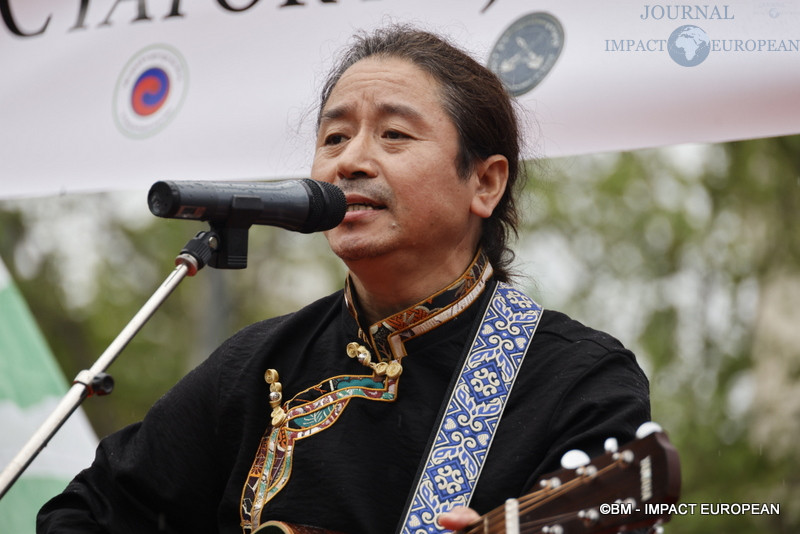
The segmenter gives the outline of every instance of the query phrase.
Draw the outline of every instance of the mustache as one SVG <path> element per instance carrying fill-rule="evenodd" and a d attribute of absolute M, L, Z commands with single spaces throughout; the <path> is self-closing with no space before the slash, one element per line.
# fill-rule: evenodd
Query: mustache
<path fill-rule="evenodd" d="M 362 196 L 382 205 L 388 205 L 393 199 L 393 194 L 390 188 L 384 184 L 374 182 L 376 181 L 352 179 L 353 180 L 341 181 L 337 185 L 346 195 L 350 194 Z"/>

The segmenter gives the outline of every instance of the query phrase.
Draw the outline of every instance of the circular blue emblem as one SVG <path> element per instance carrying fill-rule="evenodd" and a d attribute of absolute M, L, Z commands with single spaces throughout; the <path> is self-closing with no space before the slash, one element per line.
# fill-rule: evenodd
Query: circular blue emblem
<path fill-rule="evenodd" d="M 134 112 L 141 116 L 150 115 L 158 111 L 165 102 L 169 94 L 170 81 L 167 73 L 162 68 L 150 68 L 140 75 L 134 84 L 131 96 L 131 106 Z"/>
<path fill-rule="evenodd" d="M 710 51 L 710 40 L 706 32 L 697 26 L 691 25 L 684 25 L 679 27 L 672 33 L 668 39 L 668 51 L 672 59 L 681 66 L 688 67 L 696 66 L 703 62 L 708 56 Z"/>
<path fill-rule="evenodd" d="M 563 48 L 564 42 L 564 30 L 559 21 L 549 13 L 535 12 L 524 16 L 517 20 L 502 33 L 489 55 L 488 66 L 500 79 L 512 95 L 519 96 L 528 92 L 538 85 L 553 67 Z"/>
<path fill-rule="evenodd" d="M 175 49 L 166 45 L 157 44 L 146 47 L 135 54 L 124 67 L 119 75 L 113 97 L 113 111 L 115 123 L 122 133 L 128 137 L 142 139 L 156 134 L 168 125 L 177 115 L 186 96 L 188 85 L 188 68 L 183 56 Z"/>

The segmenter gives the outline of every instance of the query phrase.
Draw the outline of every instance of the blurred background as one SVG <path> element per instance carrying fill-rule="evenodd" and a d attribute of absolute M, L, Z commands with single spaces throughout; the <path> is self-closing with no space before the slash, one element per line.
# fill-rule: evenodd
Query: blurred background
<path fill-rule="evenodd" d="M 664 529 L 669 533 L 800 532 L 800 326 L 800 135 L 721 144 L 693 145 L 542 160 L 529 163 L 529 179 L 522 204 L 525 216 L 517 244 L 518 284 L 545 307 L 560 310 L 589 325 L 610 332 L 635 351 L 651 382 L 653 418 L 663 426 L 681 455 L 683 475 L 682 503 L 780 503 L 780 515 L 677 515 Z M 0 200 L 0 256 L 67 378 L 90 366 L 172 270 L 174 257 L 195 233 L 207 228 L 203 223 L 153 218 L 146 207 L 146 190 Z M 249 268 L 241 271 L 204 270 L 182 283 L 109 370 L 117 384 L 111 396 L 88 399 L 82 406 L 98 438 L 142 418 L 151 404 L 226 338 L 249 323 L 290 311 L 342 287 L 345 268 L 330 252 L 323 237 L 258 226 L 250 230 Z"/>

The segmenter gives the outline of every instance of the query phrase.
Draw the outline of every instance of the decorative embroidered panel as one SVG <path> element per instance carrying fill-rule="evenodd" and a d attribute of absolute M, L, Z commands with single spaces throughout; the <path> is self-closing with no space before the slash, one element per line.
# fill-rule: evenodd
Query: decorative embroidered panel
<path fill-rule="evenodd" d="M 288 420 L 283 425 L 269 428 L 262 439 L 243 491 L 240 514 L 244 534 L 249 533 L 260 525 L 261 510 L 285 486 L 291 475 L 294 446 L 296 442 L 322 431 L 332 426 L 353 398 L 362 398 L 379 401 L 392 402 L 396 397 L 398 379 L 384 378 L 376 380 L 371 376 L 336 376 L 299 394 L 286 404 Z"/>
<path fill-rule="evenodd" d="M 380 361 L 387 361 L 405 356 L 402 345 L 407 341 L 432 329 L 448 321 L 459 314 L 470 305 L 481 295 L 493 271 L 484 252 L 479 251 L 468 268 L 460 277 L 447 287 L 426 299 L 405 310 L 370 326 L 367 335 L 362 331 L 359 336 L 372 347 Z M 348 282 L 345 293 L 349 311 L 355 319 L 359 320 L 348 278 Z"/>
<path fill-rule="evenodd" d="M 541 316 L 542 308 L 521 292 L 505 284 L 498 284 L 451 396 L 425 467 L 401 529 L 401 534 L 426 534 L 444 531 L 436 522 L 437 515 L 458 505 L 468 505 L 517 374 Z"/>

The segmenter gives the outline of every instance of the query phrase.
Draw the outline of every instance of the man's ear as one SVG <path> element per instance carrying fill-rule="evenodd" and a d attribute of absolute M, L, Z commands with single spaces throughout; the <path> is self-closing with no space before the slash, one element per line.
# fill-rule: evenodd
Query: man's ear
<path fill-rule="evenodd" d="M 495 154 L 476 164 L 477 186 L 471 205 L 471 212 L 483 218 L 489 218 L 505 192 L 508 179 L 509 166 L 506 156 Z"/>

